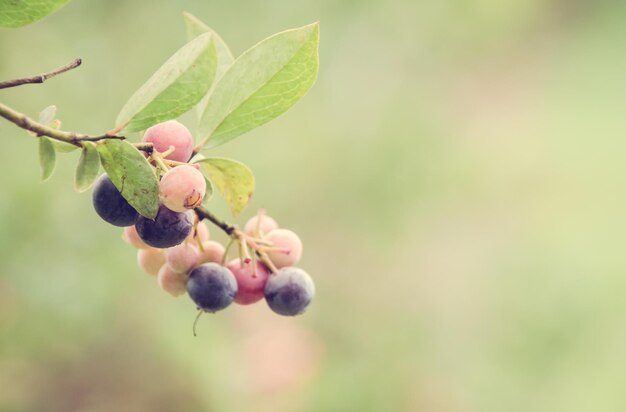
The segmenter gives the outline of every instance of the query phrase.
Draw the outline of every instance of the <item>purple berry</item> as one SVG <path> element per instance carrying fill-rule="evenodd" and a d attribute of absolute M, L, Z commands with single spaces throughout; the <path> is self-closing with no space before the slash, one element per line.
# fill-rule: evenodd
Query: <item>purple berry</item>
<path fill-rule="evenodd" d="M 189 213 L 181 213 L 172 211 L 162 205 L 159 208 L 156 218 L 153 220 L 140 216 L 135 225 L 139 236 L 144 242 L 150 246 L 158 248 L 167 248 L 175 246 L 183 242 L 191 232 L 193 225 L 193 219 Z"/>
<path fill-rule="evenodd" d="M 304 270 L 294 267 L 286 267 L 281 269 L 276 273 L 270 276 L 264 291 L 266 300 L 271 310 L 278 314 L 286 316 L 294 316 L 303 313 L 311 301 L 315 294 L 315 289 L 314 284 L 311 278 Z"/>
<path fill-rule="evenodd" d="M 209 312 L 215 312 L 225 308 L 233 302 L 237 292 L 237 282 L 232 272 L 228 269 L 216 263 L 205 263 L 192 270 L 189 274 L 189 278 L 187 282 L 187 292 L 191 298 L 202 311 Z"/>
<path fill-rule="evenodd" d="M 103 174 L 96 183 L 93 190 L 92 197 L 93 206 L 100 217 L 107 222 L 113 225 L 121 227 L 133 225 L 137 220 L 139 215 L 135 209 L 124 199 L 111 180 L 106 174 Z"/>

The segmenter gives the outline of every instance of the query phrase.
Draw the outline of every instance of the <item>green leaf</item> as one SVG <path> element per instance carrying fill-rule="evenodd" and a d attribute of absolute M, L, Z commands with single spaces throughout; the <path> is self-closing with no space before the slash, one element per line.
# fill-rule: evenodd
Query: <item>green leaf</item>
<path fill-rule="evenodd" d="M 281 32 L 264 40 L 241 55 L 215 85 L 199 124 L 199 133 L 204 142 L 208 141 L 205 147 L 215 147 L 271 120 L 287 110 L 308 91 L 317 77 L 318 63 L 319 24 L 315 23 L 296 29 Z"/>
<path fill-rule="evenodd" d="M 34 22 L 42 18 L 58 9 L 70 0 L 0 0 L 0 27 L 11 27 L 11 28 L 23 26 Z"/>
<path fill-rule="evenodd" d="M 255 183 L 254 175 L 250 169 L 242 163 L 231 159 L 211 157 L 196 161 L 201 164 L 212 182 L 225 199 L 232 212 L 235 216 L 242 212 L 247 205 L 254 191 Z"/>
<path fill-rule="evenodd" d="M 215 79 L 219 79 L 233 63 L 234 57 L 232 53 L 222 38 L 213 30 L 207 25 L 191 14 L 187 12 L 183 12 L 188 40 L 191 40 L 203 33 L 210 32 L 215 43 L 216 48 L 217 64 Z M 209 100 L 210 92 L 201 99 L 196 108 L 200 118 L 205 109 Z"/>
<path fill-rule="evenodd" d="M 39 157 L 42 170 L 42 181 L 46 181 L 51 175 L 55 167 L 56 160 L 56 156 L 54 147 L 50 139 L 43 136 L 39 138 Z"/>
<path fill-rule="evenodd" d="M 207 206 L 212 197 L 214 192 L 212 183 L 209 179 L 205 177 L 206 184 L 206 190 L 205 195 L 202 201 L 202 206 Z"/>
<path fill-rule="evenodd" d="M 56 140 L 51 140 L 52 144 L 57 152 L 66 153 L 72 152 L 78 149 L 78 146 L 72 145 L 72 144 Z"/>
<path fill-rule="evenodd" d="M 157 123 L 175 118 L 184 113 L 196 105 L 209 89 L 214 79 L 217 64 L 215 44 L 210 33 L 206 33 L 195 38 L 180 49 L 161 66 L 143 86 L 134 93 L 122 109 L 116 120 L 117 127 L 130 132 L 141 131 Z"/>
<path fill-rule="evenodd" d="M 38 122 L 44 125 L 45 126 L 49 126 L 53 121 L 56 115 L 57 107 L 54 105 L 50 105 L 44 109 L 40 112 L 38 118 Z"/>
<path fill-rule="evenodd" d="M 79 192 L 83 192 L 90 188 L 98 175 L 100 164 L 100 157 L 96 146 L 97 145 L 91 142 L 83 142 L 83 148 L 76 171 L 75 180 L 75 189 Z"/>
<path fill-rule="evenodd" d="M 131 144 L 125 141 L 113 139 L 106 139 L 97 143 L 97 150 L 100 155 L 102 165 L 115 186 L 129 203 L 140 214 L 151 219 L 155 219 L 159 206 L 159 193 L 158 182 L 154 171 L 142 153 Z"/>

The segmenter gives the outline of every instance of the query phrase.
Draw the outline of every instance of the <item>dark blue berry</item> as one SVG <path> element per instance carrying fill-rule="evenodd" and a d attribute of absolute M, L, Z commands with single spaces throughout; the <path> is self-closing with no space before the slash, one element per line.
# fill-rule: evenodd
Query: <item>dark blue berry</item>
<path fill-rule="evenodd" d="M 191 232 L 193 227 L 193 219 L 190 212 L 185 212 L 181 213 L 172 211 L 161 204 L 154 220 L 140 216 L 135 224 L 138 235 L 145 243 L 153 247 L 160 248 L 167 248 L 175 246 L 183 242 Z"/>
<path fill-rule="evenodd" d="M 104 173 L 95 184 L 92 195 L 93 205 L 97 213 L 102 219 L 111 224 L 120 227 L 131 226 L 136 222 L 139 216 L 137 212 L 122 196 L 108 176 Z"/>
<path fill-rule="evenodd" d="M 315 289 L 314 284 L 311 278 L 304 270 L 293 267 L 286 267 L 281 269 L 276 273 L 271 275 L 265 287 L 265 298 L 271 310 L 278 314 L 286 316 L 294 316 L 303 313 L 311 301 L 315 294 Z"/>
<path fill-rule="evenodd" d="M 187 283 L 187 291 L 190 297 L 200 309 L 206 312 L 215 312 L 225 308 L 233 302 L 237 292 L 237 284 L 234 274 L 228 269 L 216 263 L 205 263 L 195 268 L 189 273 L 189 277 Z"/>

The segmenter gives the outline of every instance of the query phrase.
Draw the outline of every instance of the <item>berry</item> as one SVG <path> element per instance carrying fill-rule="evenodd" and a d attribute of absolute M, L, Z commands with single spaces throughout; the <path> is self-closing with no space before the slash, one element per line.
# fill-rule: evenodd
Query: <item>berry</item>
<path fill-rule="evenodd" d="M 166 261 L 169 267 L 173 270 L 180 273 L 186 273 L 199 264 L 199 256 L 198 249 L 190 243 L 183 243 L 165 251 Z"/>
<path fill-rule="evenodd" d="M 175 297 L 185 293 L 186 291 L 187 275 L 184 273 L 179 273 L 173 270 L 167 264 L 162 266 L 158 273 L 157 278 L 159 286 L 165 291 L 171 295 Z"/>
<path fill-rule="evenodd" d="M 143 249 L 150 248 L 139 236 L 136 230 L 135 226 L 129 226 L 124 228 L 124 231 L 122 237 L 126 242 L 135 247 L 139 249 Z"/>
<path fill-rule="evenodd" d="M 147 249 L 142 249 L 138 250 L 137 257 L 137 262 L 140 269 L 144 272 L 151 275 L 157 275 L 157 274 L 166 261 L 165 255 L 163 251 L 158 249 L 149 248 Z"/>
<path fill-rule="evenodd" d="M 135 209 L 124 199 L 111 180 L 106 174 L 103 174 L 95 184 L 92 195 L 92 199 L 93 205 L 98 215 L 107 222 L 113 225 L 123 227 L 133 225 L 137 220 L 139 215 Z"/>
<path fill-rule="evenodd" d="M 208 227 L 201 221 L 195 226 L 195 230 L 192 230 L 192 231 L 189 237 L 189 240 L 198 239 L 202 242 L 208 241 L 210 237 L 210 235 Z"/>
<path fill-rule="evenodd" d="M 228 269 L 216 263 L 206 263 L 197 267 L 190 272 L 187 284 L 187 291 L 189 295 L 199 308 L 206 312 L 215 312 L 225 308 L 231 304 L 234 299 L 237 292 L 237 282 L 232 272 Z"/>
<path fill-rule="evenodd" d="M 191 213 L 181 213 L 172 211 L 161 204 L 156 217 L 153 221 L 140 215 L 135 226 L 140 237 L 144 242 L 150 246 L 158 248 L 167 248 L 175 246 L 183 242 L 191 232 L 193 227 Z"/>
<path fill-rule="evenodd" d="M 194 145 L 193 138 L 189 130 L 182 124 L 175 120 L 170 120 L 155 125 L 147 129 L 143 137 L 143 141 L 152 143 L 155 149 L 159 152 L 164 152 L 168 150 L 171 145 L 176 149 L 165 158 L 181 162 L 187 162 L 190 158 L 192 154 Z"/>
<path fill-rule="evenodd" d="M 259 223 L 259 214 L 249 219 L 246 223 L 244 228 L 244 232 L 250 236 L 257 237 L 257 225 L 259 225 L 260 234 L 265 235 L 279 227 L 277 223 L 274 219 L 269 216 L 265 215 L 261 215 L 260 226 Z"/>
<path fill-rule="evenodd" d="M 256 262 L 256 275 L 254 272 L 252 262 L 246 263 L 242 267 L 240 259 L 236 259 L 229 262 L 226 266 L 234 275 L 236 279 L 238 288 L 237 294 L 234 301 L 239 304 L 244 305 L 255 303 L 264 297 L 264 289 L 270 275 L 269 270 L 260 262 Z"/>
<path fill-rule="evenodd" d="M 292 231 L 285 229 L 277 229 L 267 233 L 266 240 L 272 243 L 272 247 L 276 249 L 268 251 L 268 256 L 277 268 L 292 266 L 298 263 L 302 255 L 302 243 L 298 236 Z"/>
<path fill-rule="evenodd" d="M 160 182 L 159 186 L 161 202 L 171 210 L 178 212 L 183 212 L 189 209 L 192 209 L 201 205 L 206 191 L 206 180 L 200 171 L 192 166 L 188 165 L 183 165 L 171 169 L 165 173 Z"/>
<path fill-rule="evenodd" d="M 264 293 L 267 302 L 272 311 L 278 314 L 286 316 L 294 316 L 303 313 L 311 301 L 315 294 L 315 289 L 314 284 L 310 276 L 303 269 L 292 267 L 281 268 L 277 273 L 271 275 L 265 287 Z"/>
<path fill-rule="evenodd" d="M 225 250 L 224 246 L 218 242 L 214 241 L 203 241 L 202 244 L 202 251 L 200 251 L 200 263 L 204 263 L 213 262 L 218 263 L 222 262 L 224 256 Z"/>

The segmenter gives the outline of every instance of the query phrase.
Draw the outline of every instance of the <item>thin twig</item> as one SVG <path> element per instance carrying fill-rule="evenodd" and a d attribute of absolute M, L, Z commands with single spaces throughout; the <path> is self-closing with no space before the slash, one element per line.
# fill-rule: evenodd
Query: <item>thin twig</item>
<path fill-rule="evenodd" d="M 208 210 L 202 207 L 194 208 L 196 215 L 201 219 L 206 219 L 210 221 L 224 231 L 227 235 L 232 236 L 236 230 L 236 227 L 228 223 L 221 220 L 214 215 Z"/>
<path fill-rule="evenodd" d="M 22 78 L 5 81 L 0 82 L 0 89 L 10 88 L 26 84 L 40 84 L 51 78 L 63 73 L 71 70 L 81 65 L 82 61 L 79 57 L 68 64 L 52 71 L 38 75 Z"/>

